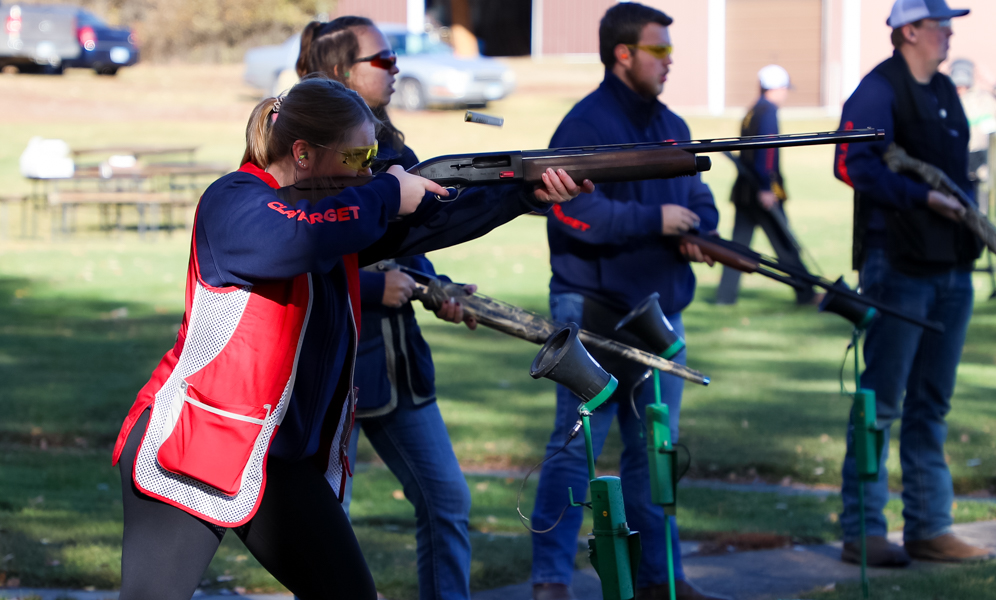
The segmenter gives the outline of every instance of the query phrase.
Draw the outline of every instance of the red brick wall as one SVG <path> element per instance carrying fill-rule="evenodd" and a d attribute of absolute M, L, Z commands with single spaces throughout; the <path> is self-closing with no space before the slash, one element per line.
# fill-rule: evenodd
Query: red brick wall
<path fill-rule="evenodd" d="M 407 17 L 407 0 L 339 0 L 336 4 L 336 8 L 331 15 L 331 18 L 347 15 L 363 16 L 371 19 L 377 23 L 406 23 Z"/>
<path fill-rule="evenodd" d="M 542 34 L 543 38 L 542 54 L 573 54 L 598 52 L 598 23 L 608 8 L 615 4 L 615 0 L 543 0 Z"/>

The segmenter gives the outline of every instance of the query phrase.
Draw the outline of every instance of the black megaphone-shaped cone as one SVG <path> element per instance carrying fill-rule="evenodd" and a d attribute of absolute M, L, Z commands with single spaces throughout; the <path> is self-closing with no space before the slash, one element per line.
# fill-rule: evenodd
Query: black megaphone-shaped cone
<path fill-rule="evenodd" d="M 615 327 L 617 331 L 622 330 L 636 336 L 651 349 L 653 353 L 668 359 L 679 353 L 685 346 L 685 342 L 675 331 L 661 310 L 659 303 L 659 294 L 654 292 L 628 313 Z"/>
<path fill-rule="evenodd" d="M 819 311 L 837 314 L 849 321 L 859 329 L 865 329 L 877 313 L 876 309 L 850 297 L 835 293 L 834 289 L 851 291 L 849 287 L 844 281 L 842 276 L 832 285 L 818 307 Z"/>
<path fill-rule="evenodd" d="M 547 378 L 565 386 L 585 402 L 592 400 L 610 384 L 612 377 L 590 355 L 578 338 L 579 328 L 576 323 L 569 323 L 550 336 L 535 358 L 530 368 L 530 374 L 534 379 Z"/>

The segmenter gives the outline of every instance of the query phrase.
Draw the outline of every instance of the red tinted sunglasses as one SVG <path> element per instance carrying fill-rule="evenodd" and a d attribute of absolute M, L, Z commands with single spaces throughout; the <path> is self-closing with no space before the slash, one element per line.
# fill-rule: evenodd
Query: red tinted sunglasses
<path fill-rule="evenodd" d="M 393 51 L 385 50 L 365 58 L 359 58 L 354 62 L 370 62 L 372 66 L 380 69 L 389 70 L 395 66 L 397 62 L 397 56 Z"/>

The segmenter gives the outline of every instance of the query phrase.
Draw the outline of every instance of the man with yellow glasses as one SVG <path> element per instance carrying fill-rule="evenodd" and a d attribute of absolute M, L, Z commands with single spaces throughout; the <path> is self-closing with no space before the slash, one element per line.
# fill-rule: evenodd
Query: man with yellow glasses
<path fill-rule="evenodd" d="M 675 235 L 695 228 L 706 233 L 715 231 L 719 219 L 710 190 L 698 176 L 673 179 L 603 184 L 547 214 L 552 273 L 550 303 L 553 319 L 575 323 L 608 337 L 619 339 L 613 326 L 631 309 L 653 293 L 659 294 L 662 310 L 678 334 L 684 336 L 681 313 L 694 296 L 695 280 L 689 262 L 704 260 L 697 245 L 678 245 Z M 572 108 L 552 138 L 551 147 L 564 147 L 690 139 L 686 123 L 659 101 L 672 62 L 669 30 L 673 19 L 657 9 L 631 2 L 616 4 L 605 13 L 599 28 L 600 57 L 607 70 L 601 86 Z M 597 454 L 601 451 L 613 419 L 617 417 L 624 447 L 619 463 L 628 525 L 641 534 L 642 554 L 637 574 L 637 599 L 669 599 L 667 547 L 674 549 L 676 599 L 710 599 L 687 582 L 682 571 L 676 525 L 668 539 L 663 508 L 651 503 L 650 479 L 643 426 L 644 408 L 655 400 L 653 385 L 640 384 L 642 372 L 631 373 L 622 365 L 592 350 L 594 357 L 621 381 L 614 398 L 591 416 L 592 441 Z M 584 509 L 568 506 L 568 488 L 573 488 L 576 499 L 588 486 L 586 447 L 576 441 L 559 452 L 577 418 L 578 398 L 558 385 L 556 419 L 539 482 L 531 527 L 538 532 L 533 534 L 532 592 L 535 600 L 563 600 L 573 598 L 570 587 Z M 672 439 L 676 440 L 683 381 L 665 375 L 661 381 L 661 400 L 669 406 Z M 684 350 L 671 359 L 684 364 Z"/>

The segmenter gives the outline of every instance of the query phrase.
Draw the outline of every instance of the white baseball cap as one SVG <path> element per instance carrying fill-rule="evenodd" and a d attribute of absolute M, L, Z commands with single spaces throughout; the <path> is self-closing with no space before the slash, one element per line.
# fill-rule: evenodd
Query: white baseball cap
<path fill-rule="evenodd" d="M 969 9 L 950 9 L 945 0 L 896 0 L 892 8 L 891 13 L 887 21 L 887 25 L 895 29 L 922 19 L 932 19 L 942 20 L 969 15 Z"/>
<path fill-rule="evenodd" d="M 765 90 L 784 88 L 791 88 L 789 74 L 782 66 L 771 64 L 762 68 L 758 73 L 758 77 L 761 87 Z"/>

